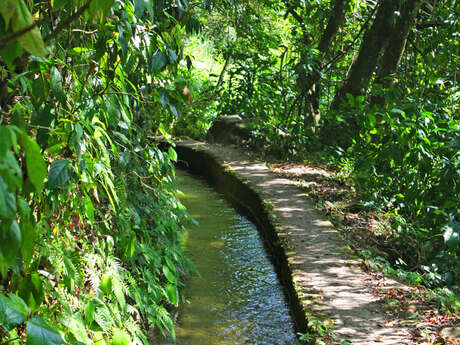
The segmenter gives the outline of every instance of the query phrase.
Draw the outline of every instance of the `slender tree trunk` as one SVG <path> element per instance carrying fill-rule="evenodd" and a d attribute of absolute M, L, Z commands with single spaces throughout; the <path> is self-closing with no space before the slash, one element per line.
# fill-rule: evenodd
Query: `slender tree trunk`
<path fill-rule="evenodd" d="M 412 0 L 403 2 L 400 11 L 400 15 L 392 30 L 388 43 L 385 48 L 382 58 L 380 60 L 375 83 L 385 89 L 389 88 L 393 83 L 399 64 L 405 48 L 410 30 L 415 23 L 418 11 L 422 3 L 422 0 Z M 373 98 L 373 102 L 380 105 L 384 106 L 384 98 L 383 93 Z"/>
<path fill-rule="evenodd" d="M 328 51 L 332 41 L 335 37 L 340 27 L 344 23 L 345 17 L 350 0 L 336 0 L 330 17 L 329 18 L 327 26 L 320 41 L 318 45 L 318 49 L 321 53 L 323 58 Z"/>
<path fill-rule="evenodd" d="M 389 34 L 392 30 L 395 12 L 398 8 L 398 5 L 401 0 L 382 0 L 377 11 L 376 17 L 371 27 L 367 30 L 365 34 L 357 56 L 350 67 L 348 74 L 342 86 L 338 91 L 335 96 L 331 106 L 332 109 L 337 109 L 346 98 L 346 94 L 350 94 L 354 97 L 364 94 L 369 84 L 371 78 L 376 68 L 379 57 L 390 38 Z"/>
<path fill-rule="evenodd" d="M 318 45 L 318 50 L 320 54 L 319 60 L 315 61 L 316 68 L 307 76 L 307 82 L 303 91 L 306 103 L 306 107 L 315 123 L 319 123 L 320 113 L 319 109 L 320 89 L 319 82 L 321 78 L 320 69 L 322 60 L 328 53 L 331 43 L 334 39 L 341 25 L 343 24 L 350 0 L 336 0 L 330 16 L 328 22 L 327 26 L 322 36 Z"/>

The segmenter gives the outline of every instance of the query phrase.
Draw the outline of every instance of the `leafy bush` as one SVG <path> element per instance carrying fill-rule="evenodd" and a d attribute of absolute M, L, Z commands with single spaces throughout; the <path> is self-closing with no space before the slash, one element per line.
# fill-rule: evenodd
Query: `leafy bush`
<path fill-rule="evenodd" d="M 172 2 L 157 3 L 137 1 L 68 1 L 34 2 L 7 0 L 0 10 L 0 34 L 2 47 L 0 54 L 0 229 L 0 342 L 42 344 L 81 343 L 148 344 L 147 331 L 151 328 L 174 335 L 171 311 L 182 300 L 183 278 L 193 268 L 182 252 L 182 232 L 190 217 L 176 197 L 177 187 L 174 181 L 174 162 L 177 158 L 173 149 L 162 153 L 150 139 L 159 131 L 164 132 L 169 120 L 180 113 L 187 100 L 179 89 L 184 82 L 175 78 L 182 58 L 186 22 L 167 14 L 175 9 Z M 182 15 L 188 8 L 179 7 Z M 40 19 L 35 23 L 32 13 Z"/>
<path fill-rule="evenodd" d="M 353 162 L 354 174 L 359 193 L 367 200 L 372 200 L 395 215 L 397 234 L 395 243 L 404 249 L 405 255 L 404 260 L 412 267 L 417 266 L 427 275 L 431 277 L 431 282 L 435 284 L 442 283 L 453 284 L 459 280 L 458 257 L 460 253 L 460 211 L 458 202 L 460 198 L 460 121 L 445 113 L 436 113 L 408 106 L 410 113 L 394 108 L 384 113 L 363 107 L 352 115 L 343 114 L 344 118 L 352 116 L 361 129 L 358 137 L 348 149 L 348 154 Z"/>

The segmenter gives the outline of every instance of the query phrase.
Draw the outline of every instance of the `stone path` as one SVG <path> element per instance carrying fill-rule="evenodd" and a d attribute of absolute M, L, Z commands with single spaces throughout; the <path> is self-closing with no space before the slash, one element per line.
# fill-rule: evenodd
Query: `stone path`
<path fill-rule="evenodd" d="M 387 326 L 389 320 L 381 308 L 377 297 L 373 295 L 368 285 L 370 276 L 363 272 L 330 222 L 326 220 L 314 209 L 314 205 L 292 181 L 277 176 L 263 163 L 254 161 L 241 151 L 229 147 L 191 141 L 177 143 L 179 159 L 185 159 L 180 151 L 191 150 L 210 157 L 219 164 L 223 166 L 241 181 L 257 192 L 265 202 L 271 204 L 278 236 L 284 240 L 288 260 L 292 272 L 293 282 L 305 313 L 309 318 L 334 320 L 334 332 L 337 337 L 337 345 L 343 340 L 349 340 L 353 345 L 390 344 L 411 344 L 407 329 Z"/>

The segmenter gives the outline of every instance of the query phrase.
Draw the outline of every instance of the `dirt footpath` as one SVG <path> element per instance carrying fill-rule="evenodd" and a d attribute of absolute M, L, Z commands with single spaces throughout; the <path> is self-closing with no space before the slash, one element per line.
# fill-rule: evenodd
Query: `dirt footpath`
<path fill-rule="evenodd" d="M 352 254 L 329 221 L 325 220 L 314 208 L 313 204 L 294 182 L 277 176 L 263 163 L 252 160 L 248 155 L 234 148 L 212 144 L 185 141 L 177 144 L 180 160 L 187 160 L 187 155 L 192 151 L 215 162 L 245 185 L 256 192 L 270 210 L 274 227 L 283 244 L 292 277 L 292 283 L 310 326 L 316 320 L 324 325 L 332 324 L 336 340 L 329 339 L 330 343 L 362 345 L 379 344 L 410 344 L 408 328 L 390 326 L 392 322 L 382 309 L 377 296 L 373 294 L 369 283 L 372 277 L 360 269 L 359 263 L 352 258 Z M 383 285 L 389 289 L 399 284 L 389 278 Z"/>

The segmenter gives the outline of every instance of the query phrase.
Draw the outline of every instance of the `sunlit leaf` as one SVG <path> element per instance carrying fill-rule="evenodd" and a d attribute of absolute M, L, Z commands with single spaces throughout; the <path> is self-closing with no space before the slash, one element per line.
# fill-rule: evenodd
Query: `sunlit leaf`
<path fill-rule="evenodd" d="M 168 266 L 164 265 L 162 268 L 163 272 L 165 276 L 168 280 L 170 282 L 174 284 L 178 283 L 177 282 L 177 280 L 174 274 L 170 269 Z"/>
<path fill-rule="evenodd" d="M 168 300 L 171 304 L 176 305 L 178 304 L 178 296 L 177 289 L 174 285 L 170 284 L 168 284 L 165 289 L 167 294 Z"/>
<path fill-rule="evenodd" d="M 119 329 L 115 329 L 113 332 L 112 345 L 129 345 L 131 344 L 131 340 L 128 334 L 124 331 Z"/>
<path fill-rule="evenodd" d="M 45 162 L 41 154 L 39 145 L 24 133 L 21 138 L 25 150 L 26 156 L 26 163 L 28 175 L 30 180 L 35 187 L 38 193 L 43 189 L 44 181 L 47 173 L 46 168 Z"/>
<path fill-rule="evenodd" d="M 446 226 L 443 234 L 444 240 L 446 244 L 450 250 L 456 250 L 460 245 L 460 237 L 458 232 L 454 231 L 454 230 L 453 226 Z"/>
<path fill-rule="evenodd" d="M 29 263 L 32 257 L 35 243 L 34 243 L 36 236 L 36 234 L 33 225 L 28 221 L 22 221 L 20 225 L 22 235 L 21 252 L 23 258 L 25 263 Z"/>
<path fill-rule="evenodd" d="M 21 44 L 23 48 L 33 55 L 43 57 L 46 55 L 46 51 L 43 40 L 41 36 L 40 30 L 35 26 L 34 28 L 28 31 L 24 34 L 19 37 L 18 40 Z M 24 0 L 17 0 L 16 12 L 12 19 L 12 27 L 14 31 L 19 31 L 29 26 L 34 22 L 31 14 L 27 6 L 24 2 Z"/>

